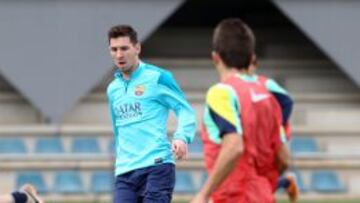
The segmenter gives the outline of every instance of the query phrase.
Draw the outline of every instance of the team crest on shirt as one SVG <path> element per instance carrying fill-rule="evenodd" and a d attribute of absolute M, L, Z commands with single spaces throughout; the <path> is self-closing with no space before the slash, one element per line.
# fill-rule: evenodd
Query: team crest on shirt
<path fill-rule="evenodd" d="M 143 85 L 139 85 L 135 87 L 135 91 L 134 92 L 136 96 L 140 96 L 143 95 L 143 94 L 145 90 L 145 86 Z"/>

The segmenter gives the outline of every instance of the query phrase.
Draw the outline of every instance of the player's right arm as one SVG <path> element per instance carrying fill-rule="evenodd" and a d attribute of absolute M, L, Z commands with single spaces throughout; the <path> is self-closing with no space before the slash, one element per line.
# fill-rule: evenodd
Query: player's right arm
<path fill-rule="evenodd" d="M 204 196 L 206 200 L 210 197 L 211 193 L 223 182 L 233 169 L 237 162 L 237 160 L 243 152 L 243 143 L 241 135 L 236 133 L 228 133 L 223 135 L 224 137 L 221 144 L 221 149 L 217 158 L 213 169 L 210 175 L 200 192 L 199 196 Z"/>
<path fill-rule="evenodd" d="M 273 94 L 279 104 L 281 108 L 282 116 L 282 123 L 283 127 L 281 127 L 280 134 L 280 140 L 281 144 L 276 152 L 276 160 L 277 168 L 280 174 L 281 174 L 286 170 L 287 170 L 289 163 L 288 164 L 289 154 L 286 143 L 288 139 L 290 139 L 291 134 L 290 129 L 289 121 L 291 114 L 293 106 L 293 100 L 286 90 L 275 81 L 276 80 L 271 79 L 267 79 L 265 85 L 268 90 Z"/>
<path fill-rule="evenodd" d="M 217 129 L 217 135 L 211 134 L 210 137 L 214 141 L 221 140 L 221 148 L 209 177 L 200 191 L 191 203 L 206 202 L 211 194 L 226 178 L 234 168 L 243 151 L 242 128 L 239 120 L 240 110 L 235 93 L 231 86 L 219 84 L 209 89 L 206 100 L 207 109 L 210 116 L 211 122 L 215 124 Z M 218 136 L 218 139 L 213 136 Z"/>

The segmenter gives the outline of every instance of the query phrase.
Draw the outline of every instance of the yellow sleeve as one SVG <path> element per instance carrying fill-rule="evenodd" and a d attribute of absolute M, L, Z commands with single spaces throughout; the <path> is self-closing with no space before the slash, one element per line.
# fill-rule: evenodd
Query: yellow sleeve
<path fill-rule="evenodd" d="M 210 117 L 216 125 L 219 130 L 220 137 L 224 134 L 229 133 L 233 133 L 233 132 L 237 133 L 242 134 L 242 130 L 240 120 L 240 107 L 238 98 L 234 90 L 231 86 L 223 84 L 217 84 L 209 89 L 206 99 L 206 103 L 209 110 Z"/>

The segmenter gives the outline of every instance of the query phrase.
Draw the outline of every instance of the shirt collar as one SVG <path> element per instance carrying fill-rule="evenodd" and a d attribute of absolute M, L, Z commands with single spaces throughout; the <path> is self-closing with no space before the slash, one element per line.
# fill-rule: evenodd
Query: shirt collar
<path fill-rule="evenodd" d="M 135 71 L 130 74 L 130 80 L 133 80 L 139 76 L 142 71 L 142 70 L 145 66 L 145 63 L 140 60 L 138 66 L 135 70 Z M 114 77 L 118 78 L 122 80 L 125 80 L 122 75 L 122 72 L 120 70 L 116 70 L 115 74 L 114 72 Z"/>
<path fill-rule="evenodd" d="M 257 80 L 258 76 L 255 74 L 252 75 L 244 74 L 237 73 L 236 76 L 243 80 L 247 82 L 257 82 Z"/>

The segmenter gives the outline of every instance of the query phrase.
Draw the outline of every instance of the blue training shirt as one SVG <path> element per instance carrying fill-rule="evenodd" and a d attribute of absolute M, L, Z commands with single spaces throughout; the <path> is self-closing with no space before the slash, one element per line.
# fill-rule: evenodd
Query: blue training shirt
<path fill-rule="evenodd" d="M 196 128 L 196 120 L 194 112 L 192 108 L 186 100 L 184 95 L 170 72 L 150 64 L 140 62 L 138 67 L 130 76 L 129 80 L 124 79 L 119 69 L 114 75 L 114 79 L 108 86 L 107 91 L 110 113 L 112 120 L 114 135 L 116 152 L 115 175 L 119 175 L 133 170 L 163 163 L 175 163 L 170 143 L 167 136 L 167 122 L 170 109 L 174 111 L 178 119 L 178 125 L 173 137 L 175 139 L 180 139 L 190 144 L 195 134 Z"/>

